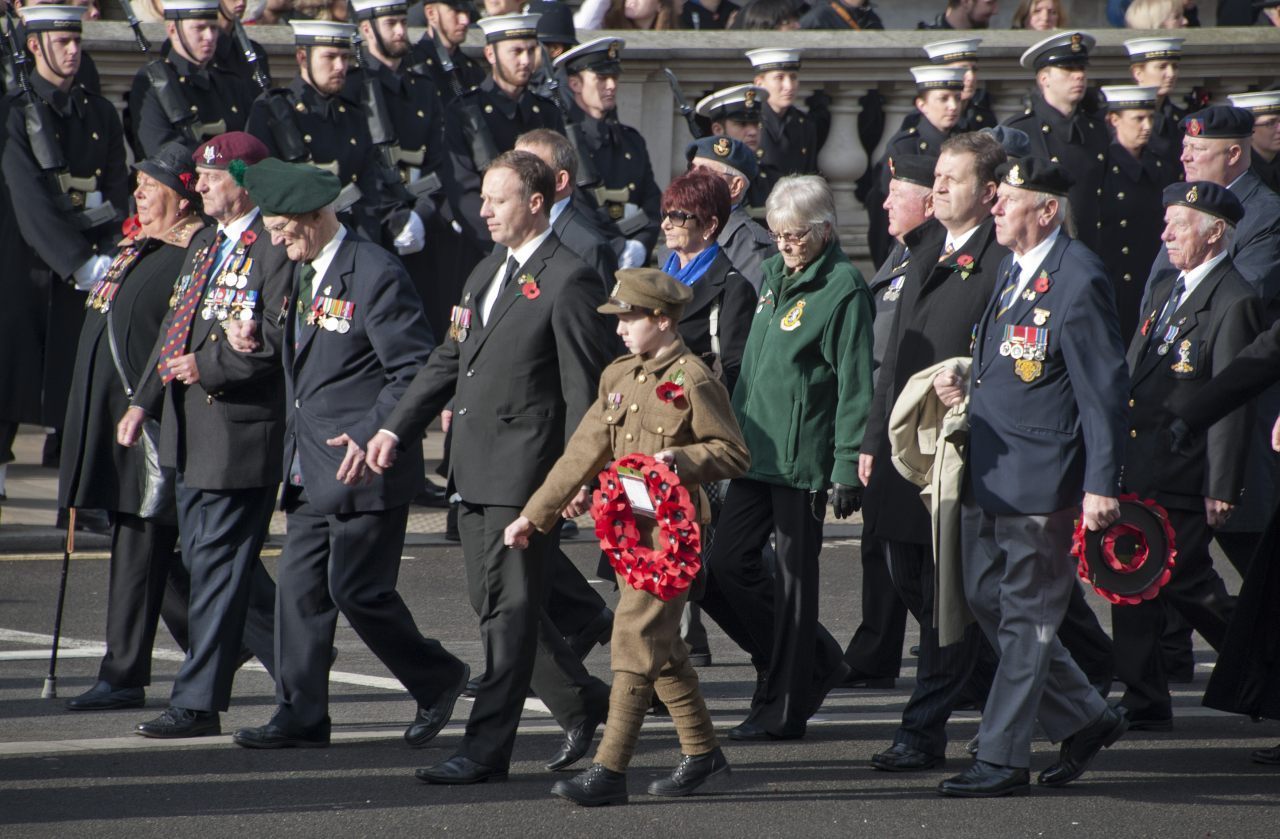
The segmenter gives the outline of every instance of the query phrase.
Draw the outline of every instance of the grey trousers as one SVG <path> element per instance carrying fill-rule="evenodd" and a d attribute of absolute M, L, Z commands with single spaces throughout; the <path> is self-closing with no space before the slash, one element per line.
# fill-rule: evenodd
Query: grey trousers
<path fill-rule="evenodd" d="M 1076 507 L 1045 515 L 992 515 L 967 498 L 962 505 L 963 574 L 966 597 L 979 625 L 1000 658 L 981 721 L 977 759 L 1002 766 L 1029 768 L 1032 730 L 1037 718 L 1051 741 L 1058 742 L 1076 733 L 1103 713 L 1107 705 L 1056 636 L 1076 582 L 1075 563 L 1069 555 Z"/>

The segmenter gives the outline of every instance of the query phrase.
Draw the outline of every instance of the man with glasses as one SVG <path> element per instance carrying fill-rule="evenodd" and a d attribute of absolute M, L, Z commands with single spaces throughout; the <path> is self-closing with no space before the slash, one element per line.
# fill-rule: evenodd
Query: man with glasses
<path fill-rule="evenodd" d="M 410 501 L 422 486 L 422 446 L 414 444 L 397 465 L 377 475 L 366 471 L 363 444 L 384 421 L 432 350 L 434 341 L 406 272 L 390 253 L 343 226 L 330 206 L 342 186 L 334 175 L 311 166 L 268 159 L 248 168 L 243 180 L 264 215 L 265 230 L 298 266 L 287 304 L 281 307 L 288 428 L 282 462 L 288 476 L 281 503 L 287 514 L 288 538 L 278 567 L 277 638 L 281 653 L 277 675 L 277 710 L 267 725 L 237 730 L 234 742 L 247 748 L 323 747 L 330 743 L 328 680 L 331 647 L 339 613 L 415 699 L 419 710 L 403 736 L 412 747 L 424 746 L 446 725 L 471 669 L 434 640 L 423 637 L 396 588 Z M 236 349 L 252 351 L 255 342 L 244 343 L 246 330 L 236 330 Z"/>
<path fill-rule="evenodd" d="M 189 647 L 164 714 L 135 728 L 139 735 L 155 738 L 181 738 L 220 734 L 220 715 L 229 705 L 233 674 L 240 663 L 241 638 L 270 672 L 274 673 L 274 586 L 260 559 L 280 481 L 284 423 L 283 378 L 280 358 L 284 301 L 288 299 L 291 267 L 283 248 L 273 245 L 264 230 L 261 215 L 234 173 L 266 157 L 267 149 L 251 135 L 233 131 L 203 144 L 194 154 L 203 211 L 217 222 L 194 236 L 151 359 L 116 433 L 120 445 L 136 445 L 146 419 L 160 419 L 159 465 L 175 470 L 178 525 L 183 562 L 190 575 Z M 226 339 L 228 327 L 240 320 L 260 321 L 261 347 L 250 355 L 235 352 Z"/>
<path fill-rule="evenodd" d="M 218 21 L 221 6 L 219 0 L 168 0 L 164 5 L 169 51 L 163 60 L 163 69 L 169 80 L 165 93 L 157 92 L 145 67 L 138 70 L 134 78 L 128 100 L 132 121 L 134 149 L 138 157 L 151 157 L 168 141 L 179 140 L 194 145 L 224 133 L 241 131 L 245 127 L 255 94 L 247 81 L 214 62 L 220 32 Z"/>

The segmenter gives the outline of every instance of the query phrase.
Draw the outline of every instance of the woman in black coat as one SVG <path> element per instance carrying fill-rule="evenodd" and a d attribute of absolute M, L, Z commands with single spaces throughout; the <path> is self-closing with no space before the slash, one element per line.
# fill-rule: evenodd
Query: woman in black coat
<path fill-rule="evenodd" d="M 756 300 L 751 284 L 735 268 L 716 240 L 730 213 L 729 189 L 720 176 L 705 170 L 695 168 L 673 180 L 663 195 L 661 228 L 671 253 L 663 270 L 693 290 L 693 299 L 686 307 L 677 328 L 687 347 L 705 360 L 731 393 L 739 372 Z"/>
<path fill-rule="evenodd" d="M 186 647 L 186 580 L 176 557 L 177 529 L 172 508 L 141 518 L 145 472 L 144 447 L 125 448 L 116 444 L 116 420 L 126 412 L 132 387 L 138 382 L 160 332 L 190 240 L 201 227 L 190 149 L 172 142 L 136 166 L 138 181 L 134 196 L 139 214 L 125 223 L 125 237 L 106 277 L 90 292 L 78 347 L 64 430 L 59 479 L 59 507 L 104 509 L 111 515 L 112 550 L 108 582 L 107 649 L 94 688 L 66 702 L 69 710 L 102 710 L 142 706 L 150 677 L 151 651 L 162 605 L 165 621 L 179 646 Z"/>

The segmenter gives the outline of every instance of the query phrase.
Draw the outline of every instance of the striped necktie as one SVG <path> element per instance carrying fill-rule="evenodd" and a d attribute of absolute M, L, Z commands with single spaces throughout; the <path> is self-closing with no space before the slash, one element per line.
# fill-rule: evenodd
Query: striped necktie
<path fill-rule="evenodd" d="M 1020 273 L 1020 266 L 1015 261 L 1010 270 L 1006 286 L 1000 293 L 997 308 L 996 318 L 998 319 L 1004 315 L 1013 304 L 1019 283 Z"/>
<path fill-rule="evenodd" d="M 206 256 L 192 276 L 192 281 L 176 305 L 173 317 L 166 332 L 165 341 L 156 370 L 165 384 L 169 383 L 177 376 L 169 370 L 168 362 L 185 354 L 197 306 L 202 298 L 209 278 L 221 255 L 221 251 L 226 239 L 225 232 L 219 231 Z"/>

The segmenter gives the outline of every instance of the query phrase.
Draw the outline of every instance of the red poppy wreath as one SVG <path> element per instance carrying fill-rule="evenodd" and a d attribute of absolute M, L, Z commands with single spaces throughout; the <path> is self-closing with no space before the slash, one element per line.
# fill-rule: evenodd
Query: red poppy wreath
<path fill-rule="evenodd" d="M 1074 536 L 1072 553 L 1078 560 L 1078 573 L 1099 595 L 1115 605 L 1134 605 L 1157 596 L 1160 588 L 1168 582 L 1176 563 L 1177 552 L 1173 529 L 1166 510 L 1154 501 L 1130 494 L 1119 497 L 1121 517 L 1110 526 L 1100 531 L 1087 531 L 1082 517 Z"/>
<path fill-rule="evenodd" d="M 700 568 L 700 530 L 689 492 L 666 464 L 646 455 L 635 453 L 623 457 L 611 464 L 599 476 L 599 488 L 594 492 L 591 510 L 600 544 L 614 570 L 633 588 L 650 593 L 664 601 L 670 600 L 689 588 Z M 619 468 L 642 475 L 656 511 L 656 526 L 652 548 L 641 544 L 639 527 L 619 474 Z"/>

